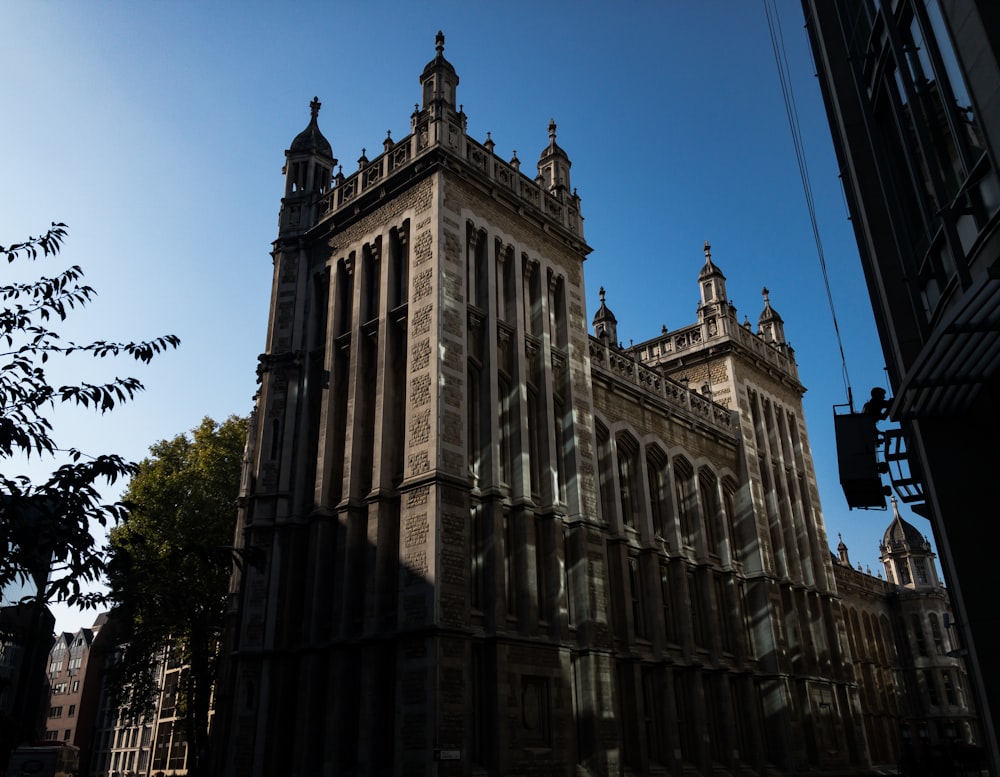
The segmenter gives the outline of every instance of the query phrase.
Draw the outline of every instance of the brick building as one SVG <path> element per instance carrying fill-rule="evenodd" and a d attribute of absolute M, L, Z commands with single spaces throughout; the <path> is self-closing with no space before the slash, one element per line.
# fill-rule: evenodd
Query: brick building
<path fill-rule="evenodd" d="M 49 653 L 48 674 L 50 701 L 45 736 L 46 740 L 66 742 L 80 748 L 80 768 L 82 773 L 88 773 L 92 751 L 92 738 L 103 671 L 104 655 L 107 646 L 100 636 L 108 616 L 102 613 L 95 621 L 92 627 L 82 627 L 74 633 L 62 632 L 56 636 Z"/>

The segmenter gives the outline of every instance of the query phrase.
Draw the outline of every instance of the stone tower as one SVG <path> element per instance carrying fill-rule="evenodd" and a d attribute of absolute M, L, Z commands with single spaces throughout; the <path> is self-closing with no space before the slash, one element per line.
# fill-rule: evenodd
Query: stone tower
<path fill-rule="evenodd" d="M 587 532 L 585 506 L 594 504 L 595 475 L 589 464 L 591 416 L 582 264 L 586 253 L 579 199 L 570 187 L 570 161 L 551 122 L 534 178 L 522 174 L 516 154 L 508 163 L 466 134 L 466 117 L 457 101 L 458 73 L 443 55 L 445 37 L 438 33 L 435 55 L 420 75 L 422 101 L 411 115 L 411 133 L 370 160 L 363 153 L 356 173 L 331 175 L 336 161 L 318 126 L 319 101 L 312 101 L 310 123 L 286 153 L 286 185 L 274 249 L 274 282 L 266 352 L 260 357 L 260 388 L 250 438 L 239 542 L 263 560 L 242 570 L 224 710 L 221 773 L 251 775 L 508 773 L 536 756 L 554 764 L 584 763 L 597 774 L 615 772 L 616 742 L 607 652 L 607 602 L 600 585 L 605 550 L 600 533 Z"/>

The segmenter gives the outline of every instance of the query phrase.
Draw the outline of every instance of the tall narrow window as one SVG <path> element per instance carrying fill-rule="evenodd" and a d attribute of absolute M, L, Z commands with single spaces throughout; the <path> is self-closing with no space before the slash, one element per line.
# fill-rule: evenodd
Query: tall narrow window
<path fill-rule="evenodd" d="M 562 529 L 563 551 L 563 583 L 567 621 L 568 625 L 572 627 L 576 622 L 576 610 L 572 582 L 575 571 L 575 567 L 578 562 L 570 528 L 564 525 Z"/>
<path fill-rule="evenodd" d="M 623 525 L 637 530 L 639 526 L 638 515 L 639 501 L 636 488 L 637 484 L 637 445 L 631 438 L 621 435 L 616 438 L 617 448 L 617 459 L 619 482 L 619 498 Z"/>
<path fill-rule="evenodd" d="M 555 448 L 553 452 L 554 470 L 554 475 L 556 479 L 555 499 L 562 503 L 566 503 L 566 473 L 565 458 L 567 445 L 565 419 L 565 407 L 561 396 L 553 396 L 553 420 Z"/>
<path fill-rule="evenodd" d="M 693 527 L 693 496 L 691 492 L 690 483 L 693 473 L 689 463 L 679 458 L 674 465 L 674 481 L 675 503 L 680 525 L 682 541 L 685 545 L 693 546 L 695 541 Z"/>
<path fill-rule="evenodd" d="M 672 586 L 670 580 L 670 570 L 667 562 L 661 562 L 659 566 L 660 578 L 660 585 L 662 616 L 664 635 L 667 642 L 676 642 L 676 630 L 674 620 L 674 603 L 672 600 Z"/>
<path fill-rule="evenodd" d="M 379 314 L 379 303 L 380 275 L 379 270 L 381 246 L 381 238 L 377 238 L 373 243 L 365 244 L 362 253 L 362 309 L 361 322 L 365 323 L 375 320 Z"/>
<path fill-rule="evenodd" d="M 475 610 L 484 610 L 485 597 L 484 590 L 485 586 L 484 563 L 485 546 L 484 507 L 480 502 L 474 500 L 470 512 L 471 523 L 470 530 L 470 559 L 471 607 Z"/>
<path fill-rule="evenodd" d="M 529 446 L 530 490 L 531 496 L 537 499 L 541 497 L 542 491 L 542 479 L 544 470 L 542 458 L 542 448 L 539 425 L 539 405 L 537 391 L 530 383 L 527 387 L 527 428 Z"/>
<path fill-rule="evenodd" d="M 651 446 L 647 448 L 646 465 L 652 523 L 652 527 L 654 534 L 662 538 L 668 538 L 667 517 L 668 513 L 667 502 L 667 486 L 665 474 L 666 458 L 658 448 Z"/>
<path fill-rule="evenodd" d="M 511 405 L 512 401 L 511 392 L 511 383 L 509 377 L 501 371 L 498 375 L 499 427 L 499 475 L 501 484 L 508 486 L 511 482 Z"/>
<path fill-rule="evenodd" d="M 918 655 L 924 657 L 928 656 L 928 647 L 920 615 L 916 613 L 911 613 L 911 625 L 915 644 L 917 648 Z"/>
<path fill-rule="evenodd" d="M 644 609 L 644 601 L 642 593 L 642 583 L 638 558 L 634 556 L 628 556 L 628 572 L 632 611 L 633 628 L 637 638 L 647 638 L 646 621 Z"/>
<path fill-rule="evenodd" d="M 720 555 L 720 534 L 718 526 L 719 520 L 719 503 L 717 491 L 717 482 L 715 476 L 709 471 L 703 469 L 699 472 L 698 481 L 705 533 L 706 552 L 712 555 Z"/>
<path fill-rule="evenodd" d="M 468 364 L 467 377 L 468 386 L 467 409 L 468 467 L 474 483 L 479 481 L 482 451 L 481 402 L 481 375 L 479 367 L 471 359 Z"/>
<path fill-rule="evenodd" d="M 390 279 L 389 306 L 390 310 L 395 310 L 406 304 L 408 300 L 408 273 L 409 269 L 408 252 L 408 237 L 409 221 L 407 221 L 399 228 L 394 228 L 390 233 Z"/>
<path fill-rule="evenodd" d="M 930 613 L 928 617 L 930 622 L 932 638 L 934 643 L 935 651 L 938 655 L 944 655 L 946 651 L 944 644 L 943 636 L 938 616 L 936 613 Z"/>
<path fill-rule="evenodd" d="M 945 695 L 948 705 L 957 705 L 959 702 L 955 686 L 952 680 L 951 673 L 948 671 L 942 671 L 942 683 L 945 691 Z"/>
<path fill-rule="evenodd" d="M 659 669 L 652 667 L 643 667 L 642 676 L 643 713 L 647 747 L 650 760 L 659 764 L 665 764 L 667 760 L 667 743 L 664 736 L 662 705 L 662 698 L 663 694 L 659 680 Z"/>
<path fill-rule="evenodd" d="M 550 618 L 550 608 L 549 604 L 551 600 L 548 582 L 548 571 L 547 566 L 550 556 L 547 545 L 546 531 L 547 527 L 545 523 L 536 517 L 534 521 L 534 539 L 536 582 L 538 618 L 542 622 L 547 622 Z"/>
<path fill-rule="evenodd" d="M 502 520 L 503 526 L 504 548 L 504 574 L 506 598 L 507 617 L 517 617 L 516 564 L 516 541 L 514 527 L 512 518 L 508 512 L 504 511 Z"/>
<path fill-rule="evenodd" d="M 610 522 L 614 513 L 614 465 L 610 442 L 609 432 L 599 421 L 595 421 L 595 436 L 597 444 L 599 484 L 603 520 L 606 524 Z"/>

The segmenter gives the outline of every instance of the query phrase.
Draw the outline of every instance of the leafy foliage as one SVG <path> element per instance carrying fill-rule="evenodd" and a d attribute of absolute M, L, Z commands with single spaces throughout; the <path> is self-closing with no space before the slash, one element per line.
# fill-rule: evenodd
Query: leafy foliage
<path fill-rule="evenodd" d="M 124 521 L 110 532 L 109 580 L 112 600 L 117 604 L 113 614 L 121 621 L 126 646 L 117 679 L 120 698 L 133 714 L 141 713 L 150 703 L 148 677 L 151 656 L 171 654 L 172 659 L 188 666 L 179 689 L 179 705 L 186 716 L 189 763 L 207 734 L 209 697 L 215 679 L 218 645 L 226 611 L 234 554 L 233 543 L 237 514 L 237 502 L 248 421 L 234 416 L 219 424 L 206 417 L 191 433 L 153 444 L 150 457 L 141 462 L 124 496 L 130 510 Z"/>
<path fill-rule="evenodd" d="M 74 265 L 55 276 L 0 286 L 0 297 L 4 304 L 0 321 L 0 461 L 17 456 L 55 456 L 61 452 L 67 461 L 42 483 L 32 483 L 29 477 L 0 474 L 0 590 L 11 583 L 42 579 L 51 562 L 52 574 L 48 585 L 38 593 L 45 600 L 64 600 L 74 605 L 97 605 L 102 595 L 85 592 L 86 584 L 99 580 L 105 570 L 104 554 L 91 533 L 96 524 L 103 526 L 119 521 L 125 513 L 121 503 L 103 504 L 98 484 L 111 485 L 136 471 L 133 464 L 114 454 L 89 455 L 76 448 L 60 449 L 49 416 L 56 402 L 73 404 L 105 413 L 133 398 L 144 387 L 136 378 L 126 377 L 99 384 L 82 382 L 54 387 L 45 371 L 50 359 L 84 353 L 97 358 L 126 355 L 146 364 L 157 354 L 179 346 L 179 339 L 173 334 L 142 342 L 65 342 L 54 327 L 67 319 L 71 312 L 91 302 L 97 292 L 82 283 L 83 271 Z M 54 222 L 46 233 L 0 249 L 10 263 L 54 256 L 58 253 L 68 232 L 65 224 Z"/>

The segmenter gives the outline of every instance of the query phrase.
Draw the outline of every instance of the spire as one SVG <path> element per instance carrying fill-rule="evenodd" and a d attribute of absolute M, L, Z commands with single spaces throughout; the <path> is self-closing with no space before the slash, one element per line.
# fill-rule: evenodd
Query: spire
<path fill-rule="evenodd" d="M 618 342 L 617 335 L 617 321 L 614 315 L 606 305 L 605 298 L 605 290 L 603 286 L 599 289 L 600 301 L 600 305 L 593 319 L 594 333 L 595 337 L 604 340 L 606 345 L 613 347 L 617 347 Z"/>
<path fill-rule="evenodd" d="M 849 567 L 851 566 L 848 553 L 848 549 L 842 538 L 842 534 L 838 533 L 839 542 L 837 548 L 840 562 Z"/>
<path fill-rule="evenodd" d="M 772 307 L 770 303 L 770 292 L 768 288 L 764 287 L 761 292 L 764 300 L 764 308 L 760 315 L 758 322 L 758 335 L 762 337 L 765 341 L 777 344 L 785 344 L 785 340 L 783 328 L 783 320 L 780 316 Z"/>
<path fill-rule="evenodd" d="M 307 128 L 297 135 L 290 146 L 289 152 L 309 154 L 317 154 L 332 160 L 332 147 L 320 131 L 318 125 L 318 114 L 322 104 L 316 96 L 309 104 L 310 112 L 310 120 Z M 331 163 L 336 165 L 336 159 Z"/>
<path fill-rule="evenodd" d="M 699 281 L 701 297 L 700 309 L 710 305 L 716 305 L 727 301 L 726 289 L 725 285 L 726 279 L 721 270 L 713 263 L 710 244 L 706 239 L 704 246 L 705 263 L 699 274 Z"/>
<path fill-rule="evenodd" d="M 538 178 L 544 188 L 560 197 L 570 190 L 570 173 L 571 163 L 567 154 L 556 142 L 556 132 L 557 126 L 555 120 L 550 118 L 548 129 L 549 142 L 546 148 L 541 153 L 538 164 Z"/>
<path fill-rule="evenodd" d="M 445 40 L 444 33 L 440 29 L 435 36 L 435 57 L 425 67 L 420 77 L 420 81 L 422 88 L 422 110 L 432 110 L 436 115 L 440 115 L 441 109 L 447 107 L 454 113 L 457 104 L 456 97 L 459 78 L 455 69 L 443 55 Z"/>
<path fill-rule="evenodd" d="M 283 205 L 279 220 L 280 230 L 290 230 L 309 229 L 315 222 L 317 197 L 327 192 L 332 185 L 332 172 L 337 163 L 332 154 L 331 144 L 323 135 L 318 126 L 318 116 L 322 103 L 315 96 L 309 104 L 310 119 L 306 128 L 295 137 L 285 154 L 286 160 L 283 172 L 286 177 L 285 200 L 295 200 L 295 204 Z"/>

